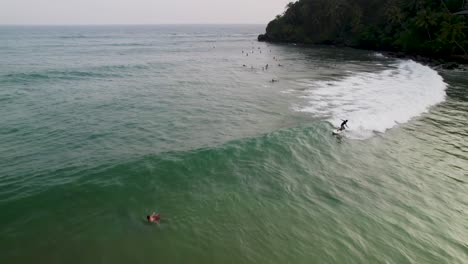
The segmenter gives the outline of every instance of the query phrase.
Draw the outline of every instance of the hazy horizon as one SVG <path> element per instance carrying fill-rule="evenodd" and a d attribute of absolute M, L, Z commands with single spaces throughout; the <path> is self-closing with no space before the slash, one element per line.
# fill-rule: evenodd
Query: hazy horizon
<path fill-rule="evenodd" d="M 48 24 L 46 23 L 42 24 L 36 23 L 38 24 L 32 24 L 8 23 L 0 24 L 0 26 L 180 26 L 189 26 L 193 25 L 194 26 L 198 25 L 207 26 L 246 26 L 250 26 L 248 25 L 255 26 L 264 25 L 264 23 L 218 23 L 214 22 L 212 23 L 118 23 L 98 24 L 94 23 L 86 24 L 85 23 L 81 24 Z"/>
<path fill-rule="evenodd" d="M 232 1 L 228 0 L 202 0 L 198 1 L 184 0 L 174 0 L 170 2 L 157 0 L 101 0 L 97 2 L 89 0 L 4 0 L 0 4 L 0 25 L 164 25 L 213 24 L 266 24 L 276 16 L 284 11 L 286 4 L 292 0 L 258 0 L 254 2 L 247 0 Z"/>

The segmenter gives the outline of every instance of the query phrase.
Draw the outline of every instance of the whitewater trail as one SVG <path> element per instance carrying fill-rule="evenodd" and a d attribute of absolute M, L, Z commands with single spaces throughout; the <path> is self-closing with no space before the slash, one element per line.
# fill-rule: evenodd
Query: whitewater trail
<path fill-rule="evenodd" d="M 349 129 L 348 136 L 358 139 L 365 139 L 371 137 L 376 132 L 383 132 L 399 124 L 408 122 L 412 118 L 427 112 L 430 107 L 444 101 L 446 95 L 445 91 L 447 86 L 442 77 L 433 69 L 410 60 L 406 61 L 399 61 L 391 68 L 378 73 L 356 73 L 337 81 L 317 81 L 310 84 L 306 93 L 307 105 L 295 108 L 298 111 L 311 113 L 315 116 L 322 117 L 334 125 L 338 126 L 343 118 L 349 120 Z"/>

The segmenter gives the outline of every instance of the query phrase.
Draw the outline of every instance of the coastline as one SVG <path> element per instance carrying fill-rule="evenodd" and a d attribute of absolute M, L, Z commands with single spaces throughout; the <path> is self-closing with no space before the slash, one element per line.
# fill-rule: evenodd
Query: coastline
<path fill-rule="evenodd" d="M 412 54 L 406 53 L 402 51 L 391 51 L 385 50 L 369 49 L 346 45 L 326 44 L 327 43 L 319 44 L 297 43 L 282 41 L 272 41 L 267 39 L 264 34 L 260 34 L 257 40 L 260 42 L 264 42 L 278 44 L 299 44 L 303 46 L 318 46 L 322 45 L 324 46 L 343 47 L 364 50 L 372 51 L 381 53 L 385 56 L 395 58 L 406 59 L 410 59 L 418 62 L 424 65 L 430 66 L 436 70 L 455 70 L 468 71 L 468 55 L 463 55 L 451 56 L 447 58 L 438 56 L 431 57 L 418 54 Z"/>
<path fill-rule="evenodd" d="M 403 52 L 381 51 L 376 50 L 386 56 L 395 58 L 410 59 L 431 67 L 437 70 L 455 70 L 468 71 L 468 56 L 452 56 L 448 58 L 438 57 L 432 57 L 424 56 L 416 54 L 408 54 Z"/>

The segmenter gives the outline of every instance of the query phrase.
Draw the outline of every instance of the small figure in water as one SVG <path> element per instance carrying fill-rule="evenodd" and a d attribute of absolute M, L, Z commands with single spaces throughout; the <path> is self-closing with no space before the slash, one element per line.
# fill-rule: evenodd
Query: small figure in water
<path fill-rule="evenodd" d="M 152 214 L 147 216 L 147 218 L 148 222 L 153 223 L 158 223 L 160 220 L 160 214 L 156 214 L 154 211 Z"/>
<path fill-rule="evenodd" d="M 347 127 L 349 128 L 347 125 L 348 120 L 341 120 L 343 121 L 340 126 L 340 129 L 338 130 L 342 131 L 346 129 L 344 128 Z"/>

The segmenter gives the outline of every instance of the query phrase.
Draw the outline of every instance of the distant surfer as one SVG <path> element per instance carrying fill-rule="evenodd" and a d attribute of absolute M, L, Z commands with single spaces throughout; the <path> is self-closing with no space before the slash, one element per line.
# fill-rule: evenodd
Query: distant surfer
<path fill-rule="evenodd" d="M 147 216 L 147 218 L 148 222 L 153 223 L 158 223 L 160 220 L 160 214 L 156 214 L 154 211 L 152 214 Z"/>
<path fill-rule="evenodd" d="M 348 120 L 341 120 L 343 121 L 340 126 L 339 131 L 344 131 L 347 126 L 349 128 L 347 125 Z"/>

